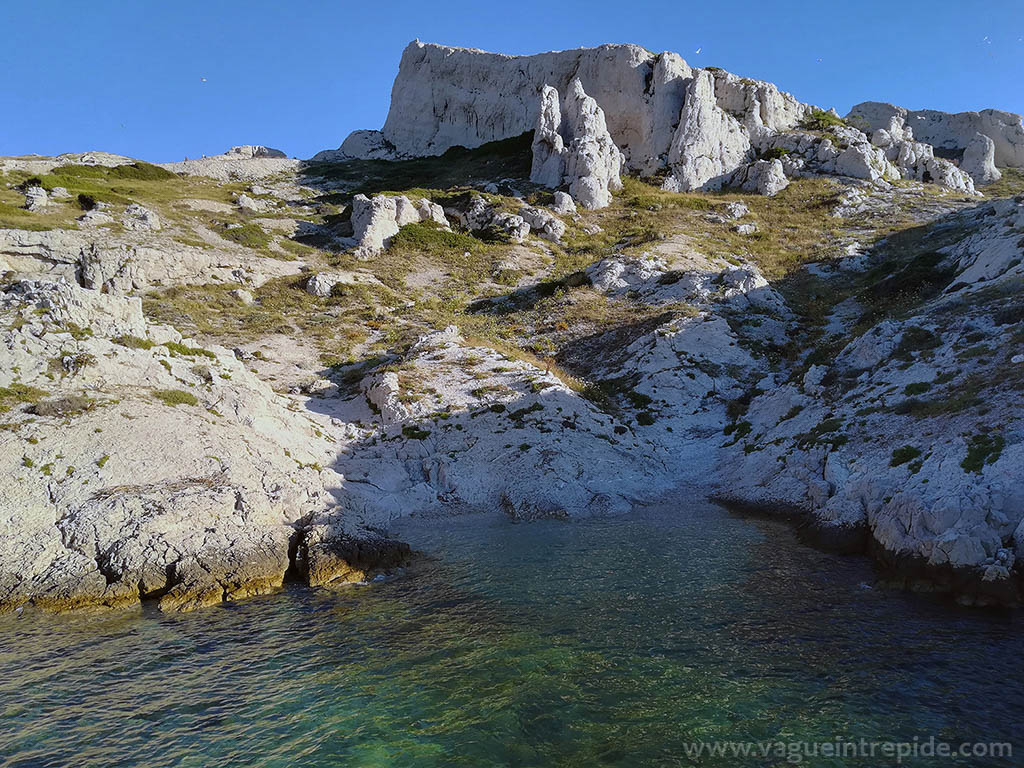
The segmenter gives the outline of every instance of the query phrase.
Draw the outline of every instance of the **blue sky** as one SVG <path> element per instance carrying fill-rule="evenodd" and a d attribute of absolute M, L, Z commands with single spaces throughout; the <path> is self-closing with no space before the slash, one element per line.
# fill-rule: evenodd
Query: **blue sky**
<path fill-rule="evenodd" d="M 385 2 L 308 0 L 89 0 L 3 0 L 0 17 L 5 40 L 0 49 L 0 155 L 104 150 L 160 162 L 220 152 L 235 144 L 262 143 L 302 158 L 335 146 L 353 129 L 382 126 L 402 49 L 414 39 L 521 54 L 615 42 L 634 42 L 656 51 L 676 50 L 693 66 L 719 66 L 744 76 L 770 80 L 804 100 L 844 112 L 859 101 L 870 99 L 954 111 L 994 107 L 1024 113 L 1024 0 L 987 0 L 983 4 L 944 0 L 870 0 L 814 2 L 731 0 L 712 2 L 520 0 L 510 3 L 389 0 Z"/>

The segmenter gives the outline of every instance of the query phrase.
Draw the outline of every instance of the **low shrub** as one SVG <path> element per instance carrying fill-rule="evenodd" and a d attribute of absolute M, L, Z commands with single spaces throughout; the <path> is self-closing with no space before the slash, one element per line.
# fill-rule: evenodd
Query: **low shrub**
<path fill-rule="evenodd" d="M 198 405 L 198 399 L 192 394 L 183 390 L 173 389 L 168 389 L 164 390 L 158 390 L 154 391 L 153 395 L 165 404 L 174 407 L 181 404 L 191 405 L 193 406 Z"/>
<path fill-rule="evenodd" d="M 993 436 L 982 433 L 974 436 L 968 446 L 967 454 L 961 465 L 965 472 L 981 473 L 984 466 L 993 464 L 998 460 L 1005 444 L 1004 438 L 1000 435 Z"/>
<path fill-rule="evenodd" d="M 172 354 L 184 356 L 203 356 L 214 360 L 216 356 L 212 351 L 197 347 L 190 347 L 178 342 L 165 342 L 163 346 L 169 349 Z M 144 349 L 149 347 L 140 347 Z"/>
<path fill-rule="evenodd" d="M 271 238 L 259 225 L 248 223 L 239 226 L 225 227 L 220 233 L 222 237 L 250 249 L 259 250 L 267 248 L 270 244 Z"/>
<path fill-rule="evenodd" d="M 800 127 L 806 129 L 813 130 L 826 131 L 831 128 L 847 125 L 846 121 L 839 117 L 829 112 L 819 109 L 814 109 L 808 117 L 801 122 Z"/>
<path fill-rule="evenodd" d="M 904 331 L 895 352 L 895 356 L 901 359 L 908 360 L 916 353 L 924 352 L 935 348 L 941 345 L 942 341 L 939 335 L 929 330 L 916 326 L 909 326 Z"/>
<path fill-rule="evenodd" d="M 115 343 L 133 349 L 149 350 L 156 344 L 150 340 L 131 335 L 123 335 L 111 339 Z"/>
<path fill-rule="evenodd" d="M 893 450 L 890 466 L 894 467 L 899 466 L 921 456 L 921 450 L 913 446 L 908 445 Z"/>
<path fill-rule="evenodd" d="M 0 387 L 0 412 L 7 412 L 14 404 L 21 403 L 36 403 L 47 393 L 43 390 L 18 382 L 14 382 L 6 387 Z"/>

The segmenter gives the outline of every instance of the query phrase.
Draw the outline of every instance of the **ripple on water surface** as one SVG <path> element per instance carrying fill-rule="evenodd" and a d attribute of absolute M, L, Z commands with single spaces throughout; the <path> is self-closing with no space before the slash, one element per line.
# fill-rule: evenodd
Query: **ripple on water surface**
<path fill-rule="evenodd" d="M 185 615 L 134 614 L 0 617 L 0 766 L 407 766 L 784 765 L 779 759 L 686 758 L 686 745 L 697 740 L 882 740 L 1009 741 L 1024 754 L 1024 647 L 1019 616 L 969 612 L 920 597 L 868 588 L 873 576 L 862 558 L 839 558 L 800 546 L 783 525 L 738 519 L 703 502 L 684 509 L 613 520 L 517 525 L 485 517 L 403 523 L 401 534 L 432 556 L 415 578 L 337 591 L 299 588 Z M 877 759 L 831 761 L 818 757 L 812 765 L 885 765 Z M 1013 765 L 1015 761 L 972 759 L 943 765 Z"/>

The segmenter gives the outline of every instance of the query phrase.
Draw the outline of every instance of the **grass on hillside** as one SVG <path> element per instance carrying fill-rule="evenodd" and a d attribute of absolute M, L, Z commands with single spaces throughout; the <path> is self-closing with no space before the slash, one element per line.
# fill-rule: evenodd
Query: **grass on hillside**
<path fill-rule="evenodd" d="M 0 178 L 0 228 L 6 227 L 37 230 L 58 228 L 75 228 L 75 221 L 84 211 L 79 196 L 121 207 L 137 203 L 152 209 L 165 220 L 186 221 L 197 214 L 184 206 L 183 201 L 189 199 L 203 199 L 230 204 L 245 187 L 243 183 L 222 183 L 198 177 L 180 176 L 148 163 L 139 162 L 113 167 L 77 165 L 68 165 L 55 168 L 49 174 L 32 174 L 22 171 L 11 171 Z M 48 191 L 63 186 L 71 196 L 69 200 L 53 201 L 45 211 L 31 212 L 24 209 L 24 198 L 19 186 L 36 183 Z"/>
<path fill-rule="evenodd" d="M 993 198 L 1009 197 L 1024 194 L 1024 169 L 1008 168 L 1001 168 L 1002 178 L 998 181 L 992 184 L 978 188 L 988 197 Z"/>

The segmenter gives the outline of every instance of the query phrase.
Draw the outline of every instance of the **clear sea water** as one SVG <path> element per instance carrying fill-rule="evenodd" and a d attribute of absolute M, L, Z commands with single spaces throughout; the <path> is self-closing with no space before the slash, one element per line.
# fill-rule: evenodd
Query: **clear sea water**
<path fill-rule="evenodd" d="M 0 617 L 0 766 L 261 766 L 790 766 L 785 757 L 687 757 L 687 745 L 696 741 L 946 740 L 1012 742 L 1017 758 L 905 759 L 904 765 L 1024 765 L 1024 621 L 1016 613 L 996 614 L 961 609 L 932 598 L 872 588 L 873 574 L 865 560 L 821 553 L 797 543 L 786 525 L 738 518 L 701 501 L 683 509 L 619 519 L 515 525 L 485 516 L 406 524 L 398 531 L 430 555 L 412 578 L 334 591 L 290 587 L 278 594 L 182 615 L 162 615 L 154 611 L 94 615 Z M 817 759 L 805 765 L 894 765 L 894 759 Z"/>

